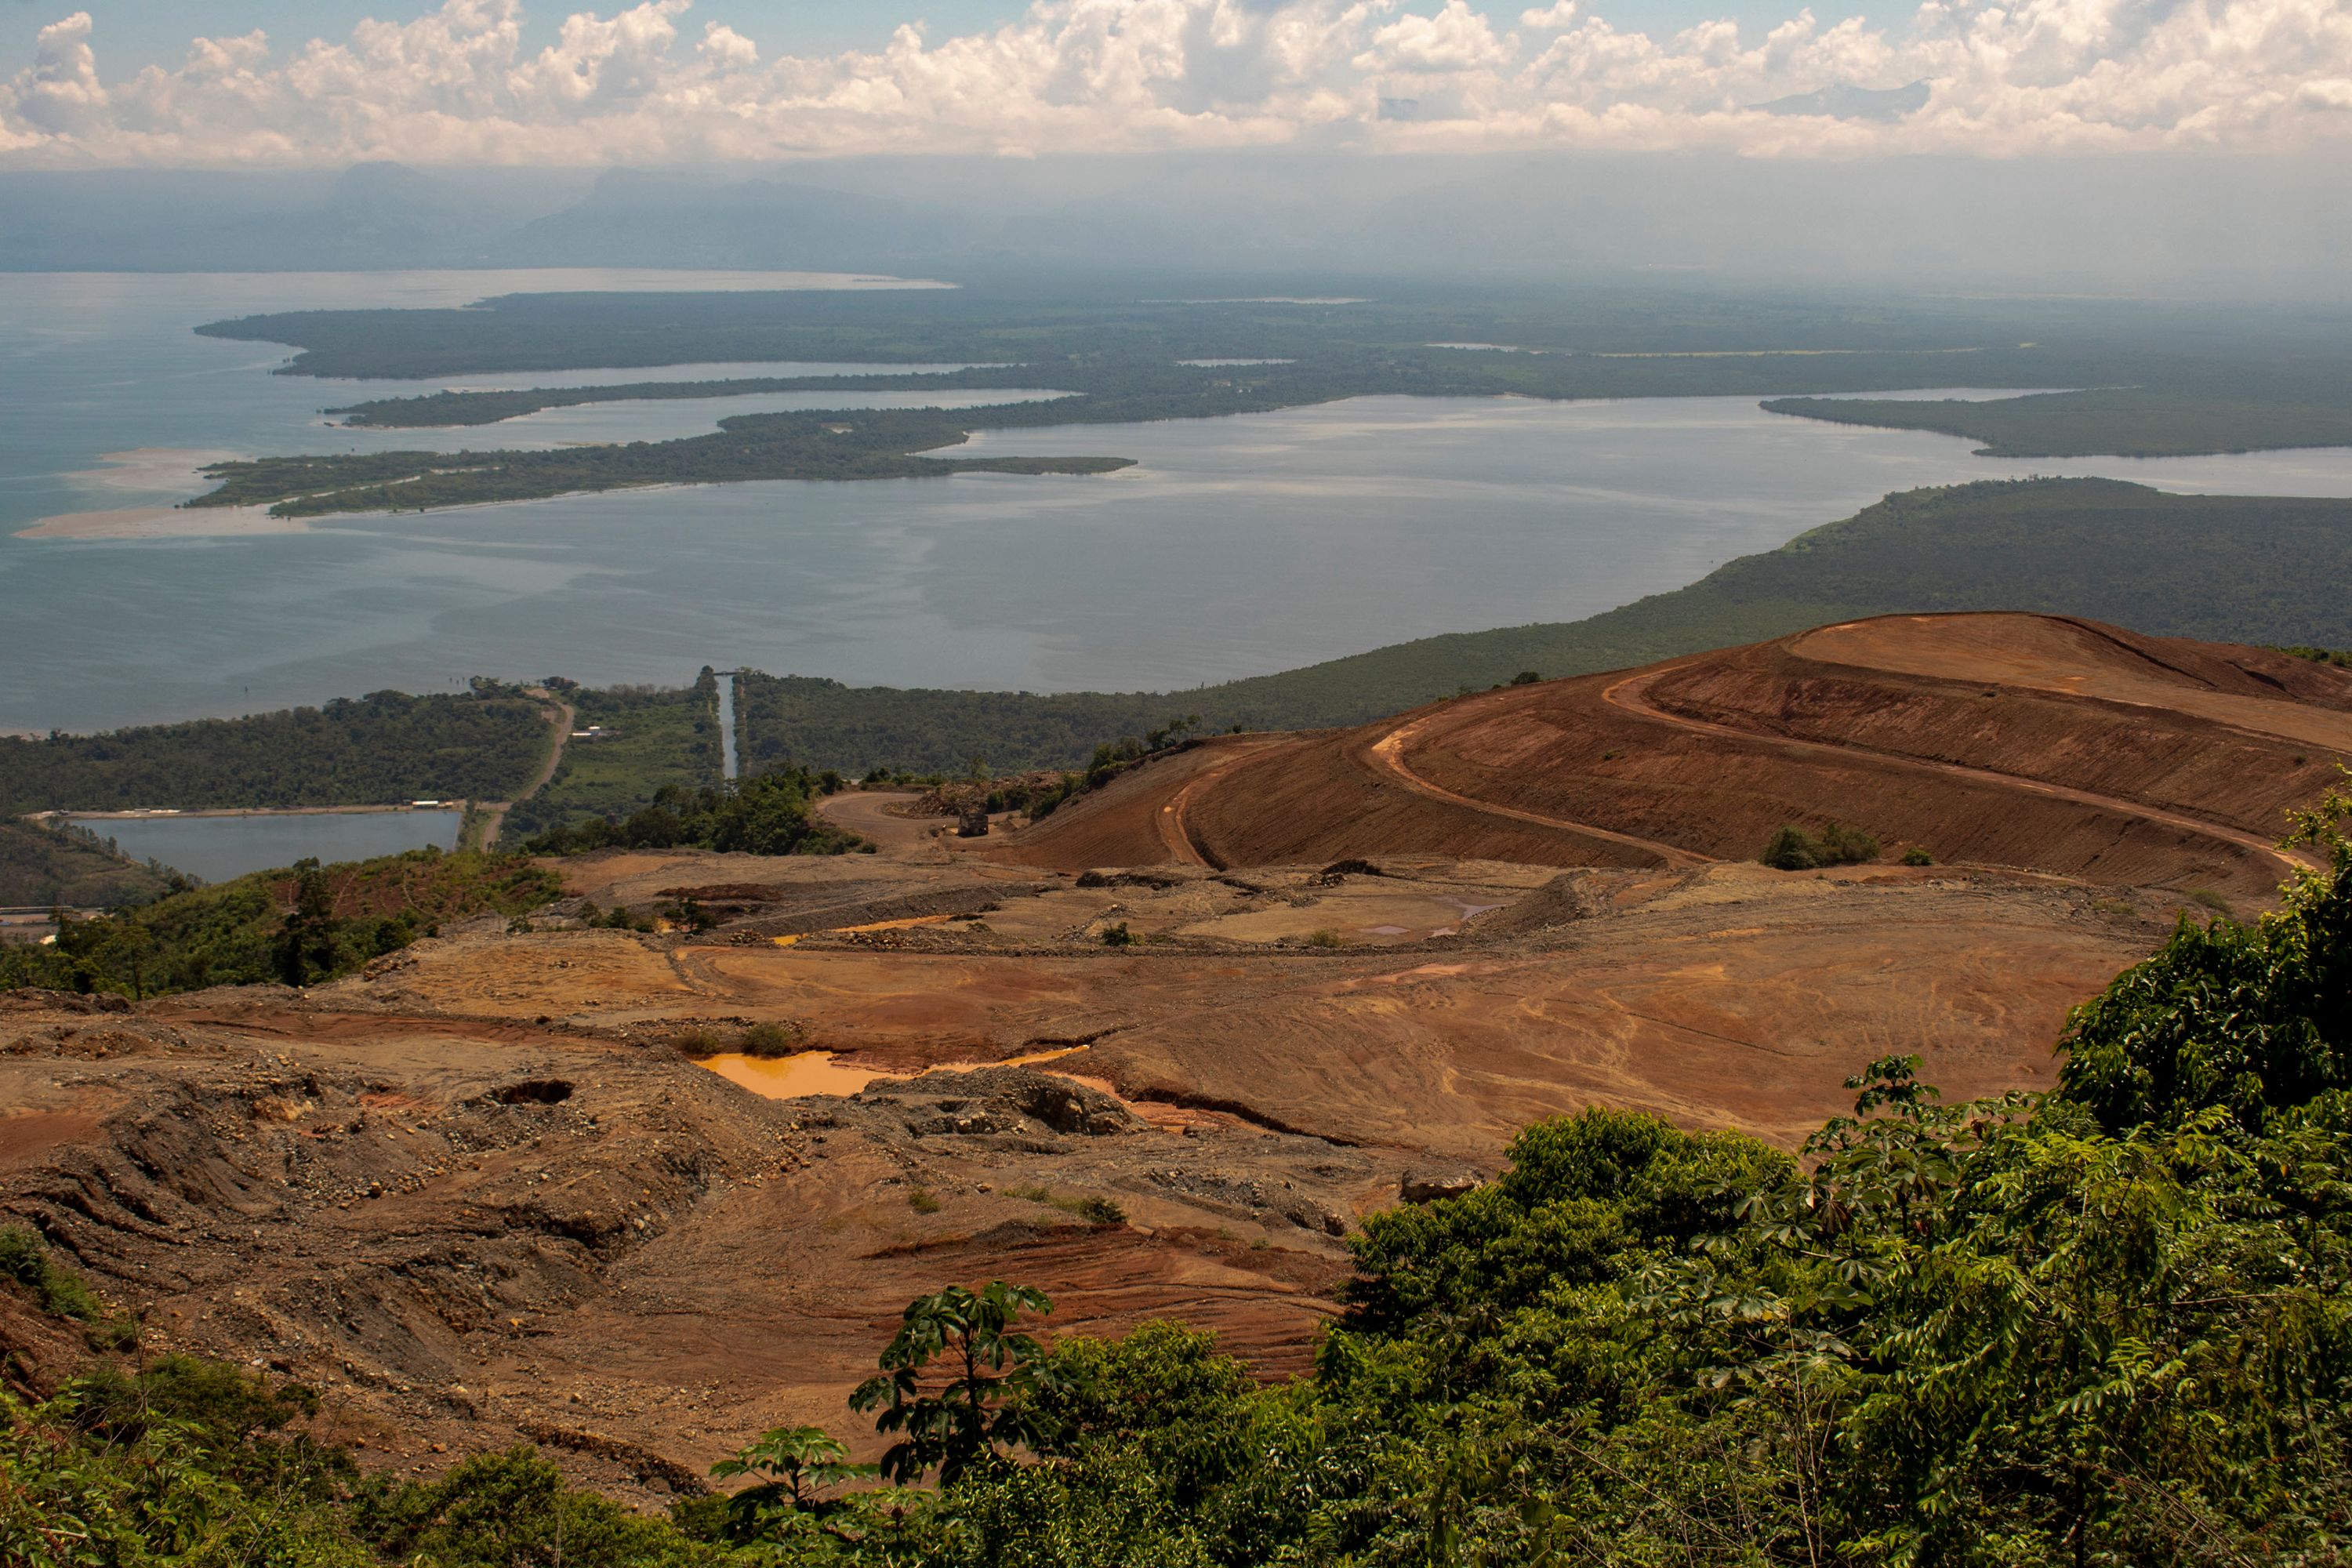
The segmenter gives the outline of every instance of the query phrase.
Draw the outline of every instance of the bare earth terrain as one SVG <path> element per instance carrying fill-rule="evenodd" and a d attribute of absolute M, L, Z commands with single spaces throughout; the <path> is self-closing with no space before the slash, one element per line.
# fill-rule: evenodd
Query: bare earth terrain
<path fill-rule="evenodd" d="M 206 992 L 140 1005 L 21 992 L 0 1000 L 0 1211 L 30 1220 L 149 1326 L 148 1342 L 281 1368 L 320 1387 L 341 1430 L 404 1469 L 523 1437 L 556 1447 L 582 1480 L 663 1498 L 764 1426 L 801 1419 L 856 1432 L 842 1405 L 911 1296 L 948 1281 L 1008 1277 L 1048 1290 L 1057 1331 L 1111 1331 L 1158 1315 L 1213 1327 L 1270 1377 L 1302 1369 L 1347 1274 L 1346 1236 L 1365 1212 L 1491 1173 L 1515 1128 L 1599 1102 L 1794 1143 L 1845 1101 L 1840 1080 L 1871 1057 L 1910 1050 L 1949 1096 L 2048 1086 L 2064 1012 L 2158 942 L 2199 890 L 2251 908 L 2286 870 L 2270 841 L 2352 744 L 2352 676 L 2258 650 L 2159 642 L 2068 620 L 1971 616 L 1866 622 L 1641 671 L 1483 693 L 1344 734 L 1232 737 L 1149 763 L 1034 826 L 958 842 L 878 794 L 828 803 L 882 852 L 823 859 L 615 852 L 562 863 L 572 893 L 607 908 L 691 895 L 724 921 L 702 936 L 580 929 L 566 900 L 511 935 L 500 921 L 444 932 L 331 986 Z M 1780 873 L 1751 860 L 1775 826 L 1834 819 L 1932 851 L 1936 864 Z M 756 1024 L 785 1054 L 703 1066 Z"/>

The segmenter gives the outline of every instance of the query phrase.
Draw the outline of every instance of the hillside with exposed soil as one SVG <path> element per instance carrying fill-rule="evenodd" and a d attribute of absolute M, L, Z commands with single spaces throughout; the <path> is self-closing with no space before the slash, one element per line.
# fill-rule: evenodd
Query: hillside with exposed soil
<path fill-rule="evenodd" d="M 0 1215 L 26 1221 L 146 1328 L 147 1344 L 277 1368 L 322 1390 L 330 1431 L 408 1474 L 524 1438 L 555 1450 L 578 1478 L 653 1501 L 700 1488 L 708 1466 L 766 1426 L 832 1424 L 909 1298 L 949 1280 L 1019 1279 L 1053 1296 L 1056 1332 L 1103 1332 L 1181 1315 L 1273 1378 L 1304 1369 L 1351 1267 L 1346 1243 L 1368 1213 L 1490 1177 L 1517 1128 L 1598 1103 L 1795 1143 L 1850 1100 L 1842 1080 L 1872 1058 L 1911 1052 L 1951 1097 L 2049 1087 L 2066 1011 L 2217 899 L 2250 907 L 2284 871 L 2268 838 L 2352 744 L 2352 675 L 2260 650 L 2181 645 L 2039 616 L 1868 621 L 1626 674 L 1481 693 L 1349 733 L 1226 737 L 1141 765 L 1039 822 L 967 840 L 883 793 L 835 796 L 827 812 L 883 842 L 877 854 L 789 858 L 615 849 L 551 863 L 564 894 L 527 915 L 459 921 L 331 984 L 218 988 L 146 1003 L 17 991 L 0 1004 Z M 1774 828 L 1835 818 L 1879 836 L 1879 861 L 1795 872 L 1754 863 Z M 692 902 L 711 929 L 615 929 L 599 915 Z"/>
<path fill-rule="evenodd" d="M 1350 731 L 1222 741 L 1176 765 L 1146 769 L 1056 816 L 1003 852 L 1033 865 L 1192 863 L 1221 867 L 1412 852 L 1563 865 L 1673 866 L 1753 858 L 1779 826 L 1842 824 L 1937 859 L 2263 898 L 2287 864 L 2273 847 L 2287 810 L 2315 796 L 2352 751 L 2352 673 L 2272 650 L 2147 637 L 2086 621 L 2027 615 L 1885 616 L 1624 672 L 1511 688 L 1447 701 Z"/>

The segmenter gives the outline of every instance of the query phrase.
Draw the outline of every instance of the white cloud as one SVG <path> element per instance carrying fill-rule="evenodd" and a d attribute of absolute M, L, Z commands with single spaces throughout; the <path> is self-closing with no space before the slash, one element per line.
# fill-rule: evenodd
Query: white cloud
<path fill-rule="evenodd" d="M 37 31 L 35 66 L 12 83 L 10 106 L 24 132 L 68 136 L 101 126 L 110 98 L 100 81 L 90 38 L 94 27 L 89 12 L 79 12 Z"/>
<path fill-rule="evenodd" d="M 636 163 L 871 152 L 1049 152 L 1342 142 L 1369 148 L 1707 147 L 1769 155 L 1951 152 L 1983 153 L 2182 147 L 2289 150 L 2352 139 L 2352 0 L 1927 0 L 1908 26 L 1889 30 L 1850 20 L 1824 28 L 1805 10 L 1761 35 L 1714 21 L 1669 37 L 1622 30 L 1576 0 L 1526 10 L 1518 32 L 1501 32 L 1461 0 L 1038 0 L 1014 23 L 936 41 L 910 25 L 877 50 L 799 58 L 716 22 L 686 38 L 692 0 L 659 0 L 568 16 L 544 50 L 523 49 L 520 0 L 448 0 L 407 22 L 365 21 L 341 39 L 194 38 L 182 64 L 106 79 L 103 28 L 79 11 L 37 30 L 34 65 L 0 83 L 0 160 L 16 164 L 408 162 Z M 1881 89 L 1929 82 L 1927 105 L 1894 120 L 1759 113 L 1751 105 L 1838 88 Z M 1382 100 L 1413 100 L 1412 117 L 1381 116 Z"/>
<path fill-rule="evenodd" d="M 1374 32 L 1371 48 L 1357 56 L 1352 64 L 1363 70 L 1447 73 L 1503 67 L 1510 60 L 1517 40 L 1498 38 L 1484 16 L 1471 11 L 1464 0 L 1447 0 L 1443 9 L 1432 16 L 1407 15 Z"/>

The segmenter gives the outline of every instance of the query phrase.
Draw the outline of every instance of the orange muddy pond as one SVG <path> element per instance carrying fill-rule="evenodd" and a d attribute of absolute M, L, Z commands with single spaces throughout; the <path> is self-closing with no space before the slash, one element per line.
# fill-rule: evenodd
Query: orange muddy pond
<path fill-rule="evenodd" d="M 697 1059 L 700 1066 L 756 1094 L 780 1100 L 854 1095 L 877 1079 L 912 1078 L 915 1074 L 838 1064 L 835 1052 L 812 1050 L 775 1058 L 725 1054 Z M 997 1062 L 962 1062 L 936 1064 L 930 1070 L 967 1071 L 990 1066 L 1032 1066 L 1066 1057 L 1087 1047 L 1066 1047 L 1005 1058 Z"/>

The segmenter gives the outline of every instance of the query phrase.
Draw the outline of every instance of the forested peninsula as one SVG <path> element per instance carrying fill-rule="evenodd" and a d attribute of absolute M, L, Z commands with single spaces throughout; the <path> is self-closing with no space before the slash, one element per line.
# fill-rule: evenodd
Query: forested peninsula
<path fill-rule="evenodd" d="M 1011 414 L 1024 405 L 949 415 L 929 410 L 738 416 L 712 435 L 667 442 L 447 454 L 424 451 L 267 458 L 215 464 L 204 469 L 220 487 L 184 504 L 191 507 L 267 506 L 273 516 L 305 517 L 350 512 L 420 510 L 657 485 L 777 479 L 845 480 L 932 477 L 953 473 L 1098 474 L 1131 466 L 1131 459 L 1113 456 L 937 459 L 916 454 L 964 440 L 971 428 L 1022 420 L 975 420 L 974 415 Z"/>

